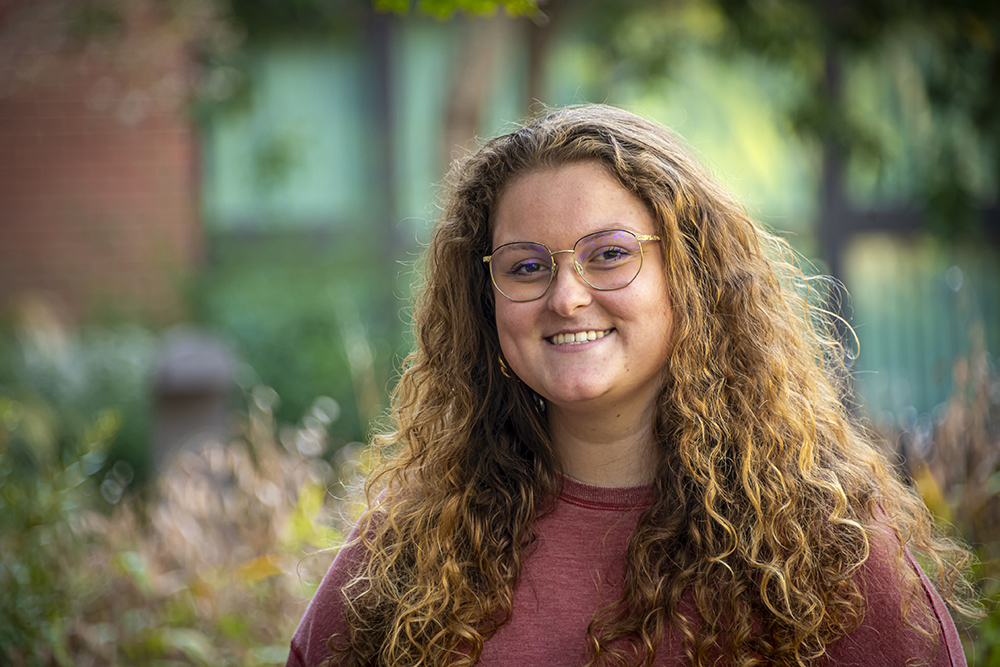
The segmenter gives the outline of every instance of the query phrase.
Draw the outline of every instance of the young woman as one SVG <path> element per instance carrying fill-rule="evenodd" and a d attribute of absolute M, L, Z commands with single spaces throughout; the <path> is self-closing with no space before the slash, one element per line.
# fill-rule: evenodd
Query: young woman
<path fill-rule="evenodd" d="M 318 590 L 292 642 L 288 665 L 905 665 L 965 665 L 961 644 L 938 590 L 961 609 L 965 551 L 936 536 L 924 505 L 899 479 L 841 402 L 847 390 L 840 348 L 825 314 L 810 304 L 808 282 L 789 260 L 785 245 L 753 223 L 741 207 L 659 126 L 612 107 L 590 106 L 556 111 L 492 141 L 452 167 L 442 215 L 426 257 L 425 278 L 415 309 L 416 345 L 393 397 L 393 429 L 376 443 L 392 452 L 367 483 L 370 507 Z M 939 588 L 918 567 L 912 554 L 920 554 Z"/>

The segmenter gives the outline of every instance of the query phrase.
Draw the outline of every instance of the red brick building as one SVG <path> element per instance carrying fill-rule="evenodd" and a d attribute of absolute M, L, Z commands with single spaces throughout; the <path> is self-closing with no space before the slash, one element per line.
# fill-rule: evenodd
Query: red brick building
<path fill-rule="evenodd" d="M 181 292 L 184 278 L 197 263 L 202 249 L 202 233 L 197 210 L 198 161 L 195 132 L 185 112 L 188 66 L 184 43 L 159 27 L 154 17 L 140 11 L 123 17 L 110 41 L 72 41 L 64 2 L 0 6 L 0 312 L 9 312 L 22 298 L 42 298 L 73 323 L 107 315 L 127 315 L 150 323 L 167 324 L 183 316 Z"/>

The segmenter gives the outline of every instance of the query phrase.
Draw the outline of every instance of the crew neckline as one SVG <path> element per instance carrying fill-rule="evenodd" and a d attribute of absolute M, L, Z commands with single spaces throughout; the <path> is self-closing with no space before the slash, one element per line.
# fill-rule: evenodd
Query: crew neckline
<path fill-rule="evenodd" d="M 576 505 L 596 509 L 615 510 L 642 509 L 650 505 L 653 499 L 653 485 L 645 485 L 625 487 L 607 487 L 589 484 L 564 475 L 562 491 L 560 495 L 560 500 Z"/>

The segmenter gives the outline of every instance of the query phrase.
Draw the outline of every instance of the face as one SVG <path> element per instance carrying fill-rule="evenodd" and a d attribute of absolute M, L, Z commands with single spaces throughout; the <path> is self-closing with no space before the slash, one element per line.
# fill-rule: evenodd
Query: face
<path fill-rule="evenodd" d="M 653 401 L 663 382 L 663 369 L 669 355 L 672 319 L 660 242 L 644 241 L 642 270 L 629 286 L 615 291 L 598 291 L 584 282 L 573 266 L 572 253 L 554 255 L 559 267 L 545 295 L 531 302 L 512 302 L 494 288 L 496 322 L 500 343 L 509 368 L 524 382 L 549 402 L 550 409 L 645 409 Z M 501 196 L 495 209 L 492 248 L 518 241 L 542 243 L 554 252 L 573 248 L 578 238 L 607 229 L 626 229 L 638 235 L 658 235 L 654 219 L 642 200 L 627 190 L 597 162 L 582 162 L 525 174 L 513 179 Z M 582 337 L 589 340 L 569 343 L 566 339 Z"/>

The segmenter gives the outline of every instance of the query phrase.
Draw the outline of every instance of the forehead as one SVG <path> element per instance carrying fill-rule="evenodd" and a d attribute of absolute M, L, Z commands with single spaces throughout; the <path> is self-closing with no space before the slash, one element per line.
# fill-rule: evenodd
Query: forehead
<path fill-rule="evenodd" d="M 553 247 L 569 247 L 583 235 L 606 229 L 625 229 L 641 234 L 655 234 L 656 226 L 648 207 L 638 196 L 625 188 L 599 161 L 586 161 L 530 171 L 513 177 L 498 197 L 492 216 L 492 238 L 494 247 L 516 241 L 537 241 Z"/>

